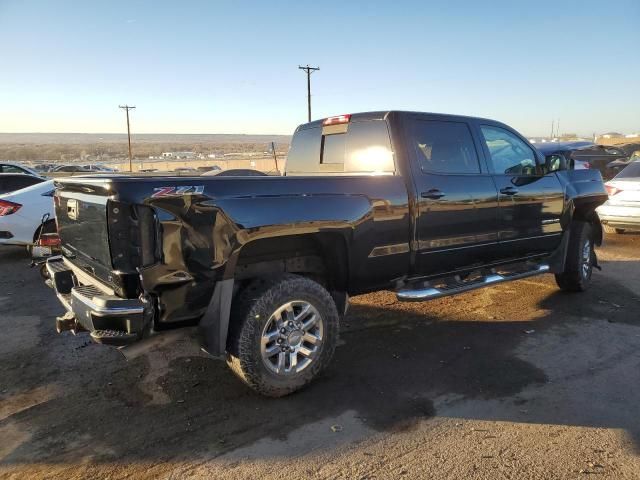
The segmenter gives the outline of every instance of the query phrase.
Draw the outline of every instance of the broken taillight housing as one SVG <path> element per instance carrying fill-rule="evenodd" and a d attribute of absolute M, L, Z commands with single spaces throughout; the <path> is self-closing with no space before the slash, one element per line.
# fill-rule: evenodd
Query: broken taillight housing
<path fill-rule="evenodd" d="M 5 200 L 0 200 L 0 216 L 5 216 L 10 215 L 17 212 L 22 206 L 21 204 L 16 203 Z"/>
<path fill-rule="evenodd" d="M 622 190 L 612 185 L 606 184 L 605 183 L 605 187 L 607 191 L 607 192 L 610 197 L 616 195 L 616 194 L 621 192 Z"/>
<path fill-rule="evenodd" d="M 60 238 L 57 233 L 48 233 L 46 234 L 42 234 L 36 243 L 40 246 L 47 247 L 55 247 L 59 246 L 61 242 Z"/>

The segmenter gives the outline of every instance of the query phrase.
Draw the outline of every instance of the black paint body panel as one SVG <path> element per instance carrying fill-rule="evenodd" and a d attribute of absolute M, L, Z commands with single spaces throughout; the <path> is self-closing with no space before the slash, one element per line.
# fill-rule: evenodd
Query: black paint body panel
<path fill-rule="evenodd" d="M 395 175 L 244 177 L 160 177 L 110 176 L 76 177 L 57 180 L 58 217 L 65 256 L 125 297 L 133 298 L 143 293 L 155 299 L 158 323 L 186 322 L 204 315 L 217 282 L 234 278 L 239 256 L 246 245 L 265 239 L 298 237 L 320 238 L 336 248 L 336 255 L 326 255 L 335 268 L 345 272 L 344 288 L 350 295 L 394 287 L 399 282 L 521 257 L 551 255 L 561 244 L 561 238 L 575 212 L 581 209 L 589 216 L 607 196 L 598 171 L 589 170 L 553 173 L 525 178 L 491 174 L 479 134 L 478 122 L 512 130 L 497 122 L 472 118 L 407 112 L 376 112 L 352 117 L 387 122 L 397 170 Z M 406 135 L 408 125 L 417 119 L 445 119 L 469 124 L 482 170 L 476 175 L 432 175 L 418 172 Z M 103 202 L 107 211 L 115 206 L 150 206 L 154 217 L 144 223 L 134 207 L 128 217 L 109 217 L 121 223 L 117 228 L 110 222 L 106 239 L 97 239 L 91 249 L 108 244 L 113 265 L 104 265 L 104 255 L 86 255 L 78 241 L 90 241 L 89 236 L 81 236 L 83 209 L 78 220 L 69 220 L 63 198 L 75 196 L 89 202 L 93 196 Z M 132 222 L 132 248 L 145 252 L 154 247 L 153 260 L 145 263 L 119 262 L 116 269 L 114 258 L 128 251 L 112 237 L 117 230 L 122 237 L 122 222 Z M 435 188 L 447 193 L 440 199 L 424 198 L 423 193 Z M 499 192 L 506 185 L 517 186 L 518 194 L 507 198 Z M 158 196 L 159 191 L 173 188 L 188 193 Z M 86 216 L 88 222 L 94 222 L 97 210 L 89 205 Z M 152 228 L 156 237 L 143 239 L 142 233 Z"/>

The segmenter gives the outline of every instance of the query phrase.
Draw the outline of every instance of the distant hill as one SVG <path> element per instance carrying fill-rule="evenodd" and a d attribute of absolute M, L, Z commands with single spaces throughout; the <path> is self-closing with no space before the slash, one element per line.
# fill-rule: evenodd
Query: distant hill
<path fill-rule="evenodd" d="M 274 142 L 282 144 L 288 144 L 292 137 L 288 135 L 276 135 L 222 134 L 134 134 L 131 141 L 136 143 L 171 144 L 253 144 Z M 0 133 L 0 144 L 47 144 L 51 145 L 58 144 L 92 145 L 100 143 L 113 144 L 127 142 L 127 134 L 63 133 Z"/>

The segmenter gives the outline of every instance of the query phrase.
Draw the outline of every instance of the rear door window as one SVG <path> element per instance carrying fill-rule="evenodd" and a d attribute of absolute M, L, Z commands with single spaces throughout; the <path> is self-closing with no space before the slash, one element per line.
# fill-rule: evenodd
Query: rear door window
<path fill-rule="evenodd" d="M 413 147 L 422 173 L 455 174 L 480 174 L 480 167 L 478 157 L 468 125 L 463 122 L 420 120 L 415 122 L 413 126 L 412 139 Z"/>

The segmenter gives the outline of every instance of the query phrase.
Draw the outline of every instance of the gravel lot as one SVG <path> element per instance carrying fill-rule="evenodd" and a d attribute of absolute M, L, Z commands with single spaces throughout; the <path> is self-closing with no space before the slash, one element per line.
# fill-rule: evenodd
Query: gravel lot
<path fill-rule="evenodd" d="M 267 399 L 254 394 L 234 378 L 223 363 L 205 359 L 193 345 L 182 342 L 127 362 L 118 351 L 90 343 L 86 336 L 56 335 L 53 320 L 62 310 L 21 249 L 0 248 L 0 478 L 217 478 L 295 479 L 300 478 L 464 478 L 501 479 L 596 478 L 628 479 L 640 477 L 640 235 L 609 236 L 599 254 L 604 271 L 595 273 L 594 287 L 587 294 L 561 294 L 549 275 L 425 303 L 403 304 L 386 292 L 354 298 L 332 366 L 312 387 L 284 399 Z"/>

